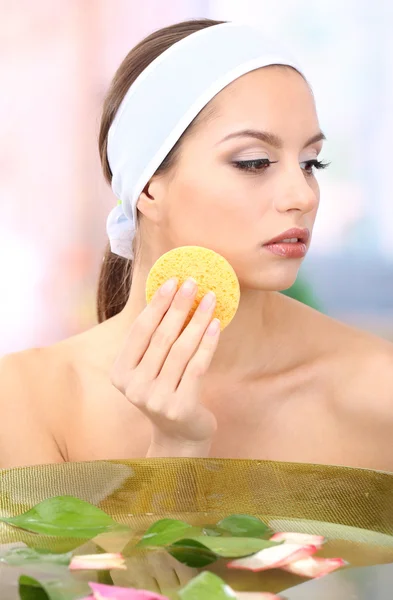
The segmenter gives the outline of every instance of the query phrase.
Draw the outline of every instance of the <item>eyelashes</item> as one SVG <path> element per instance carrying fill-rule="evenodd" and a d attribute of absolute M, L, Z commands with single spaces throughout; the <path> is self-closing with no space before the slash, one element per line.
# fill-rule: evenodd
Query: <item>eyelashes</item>
<path fill-rule="evenodd" d="M 251 173 L 256 173 L 265 171 L 271 165 L 276 163 L 279 161 L 271 161 L 268 159 L 252 159 L 254 160 L 234 161 L 232 162 L 233 166 L 238 169 L 244 171 Z M 314 169 L 318 170 L 327 168 L 331 163 L 327 162 L 320 161 L 316 159 L 311 160 L 300 163 L 306 165 L 305 172 L 308 176 L 314 175 Z"/>

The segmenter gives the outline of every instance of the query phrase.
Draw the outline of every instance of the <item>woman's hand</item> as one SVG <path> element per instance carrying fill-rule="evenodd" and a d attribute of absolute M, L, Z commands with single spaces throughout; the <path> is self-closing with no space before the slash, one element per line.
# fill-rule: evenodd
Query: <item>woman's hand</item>
<path fill-rule="evenodd" d="M 127 399 L 150 419 L 153 427 L 151 445 L 147 456 L 207 456 L 217 425 L 214 415 L 200 403 L 201 383 L 217 346 L 220 330 L 219 319 L 212 319 L 216 298 L 211 291 L 204 296 L 188 325 L 182 330 L 184 323 L 193 304 L 197 288 L 193 279 L 187 280 L 176 293 L 177 279 L 169 279 L 156 293 L 150 302 L 133 323 L 124 347 L 115 362 L 111 374 L 111 383 L 125 395 Z"/>
<path fill-rule="evenodd" d="M 161 551 L 140 551 L 126 557 L 126 562 L 127 570 L 111 570 L 110 572 L 114 585 L 144 589 L 173 598 L 173 593 L 183 587 L 194 577 L 198 574 L 198 570 L 194 568 L 189 567 L 173 558 L 169 553 Z"/>

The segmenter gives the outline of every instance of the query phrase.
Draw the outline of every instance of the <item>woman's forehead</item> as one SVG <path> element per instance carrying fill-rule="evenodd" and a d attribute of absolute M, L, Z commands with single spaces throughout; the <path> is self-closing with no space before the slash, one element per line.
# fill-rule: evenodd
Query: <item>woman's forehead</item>
<path fill-rule="evenodd" d="M 263 106 L 275 105 L 279 101 L 282 103 L 295 102 L 304 103 L 305 101 L 312 102 L 313 98 L 311 91 L 308 84 L 300 74 L 290 67 L 278 66 L 270 66 L 254 70 L 244 75 L 232 82 L 218 94 L 212 101 L 212 105 L 217 111 L 222 113 L 236 109 L 242 104 L 252 109 L 259 108 Z"/>
<path fill-rule="evenodd" d="M 319 128 L 314 98 L 308 84 L 298 72 L 290 68 L 266 67 L 248 73 L 231 83 L 218 94 L 205 108 L 200 114 L 201 126 L 200 132 L 212 138 L 227 136 L 240 128 L 245 129 L 268 129 L 277 133 L 288 132 L 288 128 L 299 129 L 301 135 L 313 135 Z"/>

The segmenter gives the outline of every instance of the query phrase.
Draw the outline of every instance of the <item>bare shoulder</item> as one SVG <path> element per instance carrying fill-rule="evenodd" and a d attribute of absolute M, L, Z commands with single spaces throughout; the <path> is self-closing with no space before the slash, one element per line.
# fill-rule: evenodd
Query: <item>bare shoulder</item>
<path fill-rule="evenodd" d="M 321 357 L 325 374 L 329 379 L 329 383 L 337 400 L 343 409 L 371 419 L 381 419 L 393 425 L 393 343 L 368 332 L 346 324 L 299 303 L 292 307 L 299 326 L 303 331 L 310 354 Z"/>
<path fill-rule="evenodd" d="M 313 311 L 311 328 L 314 332 L 316 343 L 325 348 L 335 366 L 334 370 L 337 374 L 337 381 L 346 388 L 346 381 L 350 388 L 355 387 L 357 394 L 361 389 L 367 394 L 372 388 L 375 392 L 376 384 L 391 384 L 391 393 L 393 393 L 393 343 L 374 334 L 349 325 L 317 312 Z"/>
<path fill-rule="evenodd" d="M 379 420 L 389 425 L 389 434 L 393 425 L 393 344 L 387 340 L 378 337 L 369 333 L 348 327 L 348 332 L 343 339 L 344 343 L 338 352 L 341 362 L 337 367 L 339 375 L 337 380 L 343 399 L 347 398 L 347 403 L 368 418 Z"/>
<path fill-rule="evenodd" d="M 67 445 L 69 434 L 74 429 L 76 415 L 83 413 L 86 390 L 93 396 L 100 392 L 103 382 L 116 354 L 117 347 L 113 340 L 112 325 L 105 322 L 86 331 L 70 337 L 50 346 L 30 349 L 5 355 L 0 360 L 0 468 L 5 468 L 24 465 L 69 461 Z"/>
<path fill-rule="evenodd" d="M 66 368 L 66 359 L 65 354 L 59 353 L 57 346 L 53 346 L 32 348 L 4 355 L 0 360 L 0 365 L 1 381 L 4 381 L 4 377 L 8 381 L 13 380 L 21 385 L 28 378 L 29 386 L 45 386 L 52 377 L 58 375 L 61 370 Z M 42 382 L 41 375 L 46 370 L 46 379 Z M 55 366 L 55 372 L 52 370 Z"/>
<path fill-rule="evenodd" d="M 393 471 L 393 452 L 392 448 L 393 422 L 393 344 L 372 334 L 344 325 L 331 323 L 331 335 L 342 341 L 330 361 L 330 379 L 333 393 L 330 408 L 336 415 L 341 428 L 343 437 L 356 454 L 357 464 L 391 472 Z"/>
<path fill-rule="evenodd" d="M 296 327 L 302 329 L 310 347 L 314 346 L 314 350 L 320 349 L 340 351 L 350 354 L 356 354 L 368 356 L 372 354 L 389 356 L 393 349 L 393 343 L 388 341 L 373 334 L 342 322 L 291 298 L 283 296 L 282 302 L 290 320 L 296 324 Z"/>
<path fill-rule="evenodd" d="M 73 382 L 72 367 L 67 359 L 67 355 L 59 350 L 57 346 L 52 347 L 34 348 L 5 355 L 0 360 L 0 467 L 5 468 L 23 465 L 56 462 L 63 462 L 59 432 L 64 409 L 63 399 Z"/>

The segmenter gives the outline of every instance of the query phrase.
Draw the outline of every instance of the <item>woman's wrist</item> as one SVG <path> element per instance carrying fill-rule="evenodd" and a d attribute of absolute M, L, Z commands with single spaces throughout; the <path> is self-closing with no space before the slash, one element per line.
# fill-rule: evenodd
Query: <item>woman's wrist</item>
<path fill-rule="evenodd" d="M 211 444 L 211 440 L 207 441 L 197 442 L 185 440 L 172 439 L 162 440 L 157 440 L 153 439 L 148 450 L 146 457 L 208 457 L 210 452 Z"/>

